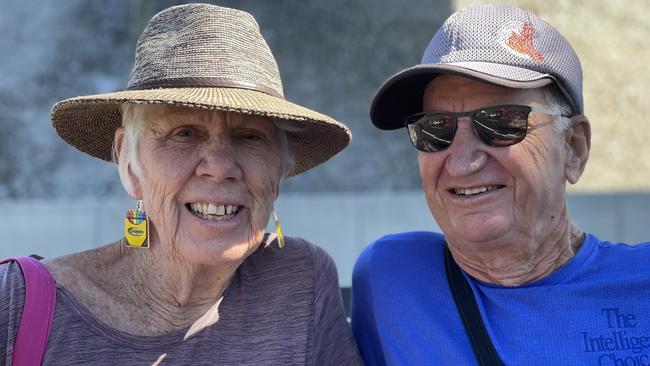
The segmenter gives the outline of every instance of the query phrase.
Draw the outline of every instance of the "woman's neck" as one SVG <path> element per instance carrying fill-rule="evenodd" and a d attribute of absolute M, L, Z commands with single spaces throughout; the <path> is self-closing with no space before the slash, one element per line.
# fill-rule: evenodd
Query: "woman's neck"
<path fill-rule="evenodd" d="M 122 277 L 126 280 L 121 282 L 129 297 L 123 297 L 123 301 L 130 302 L 137 307 L 149 310 L 160 328 L 170 330 L 189 326 L 202 317 L 212 308 L 219 303 L 241 261 L 237 263 L 226 263 L 210 265 L 192 264 L 172 257 L 163 251 L 162 246 L 153 246 L 149 249 L 142 250 L 127 248 L 123 245 L 119 247 L 122 252 L 124 271 L 130 271 L 130 275 Z"/>
<path fill-rule="evenodd" d="M 160 335 L 190 326 L 188 336 L 217 321 L 218 317 L 218 306 L 232 278 L 241 262 L 209 265 L 193 265 L 171 257 L 164 253 L 161 246 L 152 245 L 149 249 L 127 248 L 121 240 L 107 246 L 54 259 L 46 262 L 56 281 L 65 287 L 100 320 L 114 328 L 129 333 L 139 335 Z"/>

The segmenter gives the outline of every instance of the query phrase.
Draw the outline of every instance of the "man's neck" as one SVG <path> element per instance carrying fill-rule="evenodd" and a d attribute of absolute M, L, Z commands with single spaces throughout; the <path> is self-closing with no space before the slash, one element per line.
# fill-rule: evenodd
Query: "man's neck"
<path fill-rule="evenodd" d="M 519 286 L 545 277 L 554 272 L 574 256 L 584 241 L 584 233 L 567 220 L 563 226 L 537 244 L 534 237 L 509 241 L 505 238 L 498 243 L 471 243 L 455 242 L 447 237 L 450 250 L 455 260 L 463 270 L 476 279 L 489 283 L 505 286 Z M 532 245 L 524 245 L 525 241 L 529 241 Z"/>

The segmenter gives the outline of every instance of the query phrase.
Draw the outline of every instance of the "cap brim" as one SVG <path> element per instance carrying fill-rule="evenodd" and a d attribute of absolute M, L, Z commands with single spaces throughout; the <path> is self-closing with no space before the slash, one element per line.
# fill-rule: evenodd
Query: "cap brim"
<path fill-rule="evenodd" d="M 376 127 L 386 130 L 392 130 L 404 127 L 404 120 L 410 115 L 424 111 L 422 101 L 425 88 L 432 79 L 441 74 L 454 74 L 505 87 L 523 89 L 539 88 L 554 82 L 555 78 L 551 75 L 537 72 L 517 67 L 483 62 L 461 62 L 457 63 L 437 64 L 420 64 L 402 71 L 392 76 L 380 87 L 372 101 L 370 112 L 371 120 Z"/>
<path fill-rule="evenodd" d="M 85 96 L 68 99 L 54 105 L 51 115 L 53 126 L 61 138 L 69 144 L 90 155 L 108 161 L 112 161 L 112 148 L 115 131 L 121 124 L 120 103 L 171 105 L 234 112 L 281 119 L 295 123 L 297 132 L 287 132 L 291 150 L 295 156 L 295 165 L 290 175 L 296 175 L 324 162 L 346 147 L 351 140 L 351 133 L 345 125 L 327 116 L 277 97 L 253 90 L 234 88 L 177 88 L 123 91 L 112 93 Z"/>

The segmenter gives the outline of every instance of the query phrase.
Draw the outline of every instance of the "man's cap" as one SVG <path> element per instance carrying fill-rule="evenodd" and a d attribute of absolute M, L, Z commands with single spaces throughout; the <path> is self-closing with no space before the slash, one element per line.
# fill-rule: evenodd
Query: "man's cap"
<path fill-rule="evenodd" d="M 425 51 L 420 64 L 401 71 L 386 80 L 377 92 L 372 102 L 370 113 L 373 124 L 380 129 L 390 130 L 404 127 L 405 117 L 422 111 L 422 98 L 427 84 L 439 74 L 454 74 L 510 88 L 531 89 L 555 83 L 566 98 L 574 114 L 583 114 L 582 71 L 579 59 L 568 41 L 552 26 L 532 12 L 511 5 L 475 5 L 451 15 L 433 37 Z"/>

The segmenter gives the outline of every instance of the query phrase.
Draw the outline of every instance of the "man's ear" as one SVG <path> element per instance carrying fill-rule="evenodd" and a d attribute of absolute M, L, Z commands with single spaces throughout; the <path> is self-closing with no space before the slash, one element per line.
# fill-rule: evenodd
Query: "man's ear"
<path fill-rule="evenodd" d="M 590 124 L 586 116 L 582 115 L 571 117 L 570 125 L 565 134 L 565 145 L 566 149 L 565 170 L 565 177 L 571 184 L 575 184 L 581 176 L 585 168 L 589 154 L 591 139 L 591 133 Z"/>
<path fill-rule="evenodd" d="M 133 173 L 131 166 L 129 163 L 131 159 L 124 159 L 125 154 L 129 154 L 128 147 L 124 146 L 125 142 L 125 131 L 123 127 L 119 127 L 115 132 L 114 143 L 114 160 L 118 165 L 120 178 L 125 189 L 131 198 L 138 200 L 142 199 L 142 191 L 140 181 L 137 175 Z M 126 166 L 122 165 L 126 164 Z"/>

